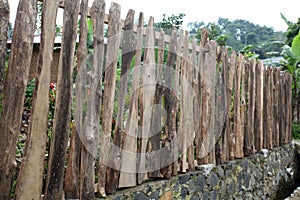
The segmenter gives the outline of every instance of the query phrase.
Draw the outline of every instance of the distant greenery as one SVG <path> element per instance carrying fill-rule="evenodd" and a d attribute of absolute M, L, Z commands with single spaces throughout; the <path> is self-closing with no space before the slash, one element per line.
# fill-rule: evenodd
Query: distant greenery
<path fill-rule="evenodd" d="M 281 51 L 281 48 L 284 44 L 285 40 L 285 36 L 283 32 L 277 32 L 269 27 L 256 25 L 248 21 L 239 19 L 232 21 L 226 18 L 219 18 L 217 23 L 207 23 L 196 21 L 198 22 L 192 22 L 188 24 L 190 31 L 190 35 L 195 35 L 198 40 L 200 41 L 202 29 L 207 29 L 210 33 L 210 39 L 216 40 L 218 44 L 222 46 L 229 46 L 233 49 L 237 51 L 241 50 L 247 46 L 251 45 L 251 51 L 256 53 L 260 59 L 262 59 L 274 56 L 279 55 Z"/>

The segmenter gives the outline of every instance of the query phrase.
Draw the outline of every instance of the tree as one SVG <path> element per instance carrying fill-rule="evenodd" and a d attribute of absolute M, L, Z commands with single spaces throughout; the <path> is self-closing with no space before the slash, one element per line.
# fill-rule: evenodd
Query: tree
<path fill-rule="evenodd" d="M 183 19 L 186 15 L 187 14 L 180 13 L 177 15 L 172 14 L 171 16 L 166 16 L 166 14 L 163 14 L 163 18 L 161 22 L 155 24 L 156 29 L 158 29 L 162 28 L 166 34 L 170 35 L 171 33 L 172 28 L 174 27 L 179 30 L 183 23 Z"/>
<path fill-rule="evenodd" d="M 209 30 L 210 34 L 209 38 L 214 40 L 221 46 L 227 45 L 237 51 L 242 50 L 245 46 L 252 45 L 252 51 L 258 54 L 261 59 L 265 58 L 270 55 L 265 52 L 276 52 L 279 54 L 282 44 L 285 39 L 283 32 L 276 32 L 270 27 L 256 25 L 250 22 L 245 20 L 239 19 L 232 21 L 226 18 L 219 18 L 217 23 L 209 23 L 199 22 L 189 23 L 188 25 L 190 29 L 190 34 L 196 36 L 199 40 L 201 37 L 201 33 L 203 28 Z M 267 47 L 263 44 L 271 44 L 276 41 L 276 45 L 268 45 L 268 49 L 266 50 L 260 47 Z"/>
<path fill-rule="evenodd" d="M 285 34 L 286 36 L 286 44 L 290 46 L 292 45 L 293 40 L 297 35 L 300 29 L 300 18 L 297 19 L 299 20 L 295 23 L 292 22 L 288 20 L 287 19 L 282 13 L 280 13 L 282 18 L 288 26 L 288 28 Z"/>

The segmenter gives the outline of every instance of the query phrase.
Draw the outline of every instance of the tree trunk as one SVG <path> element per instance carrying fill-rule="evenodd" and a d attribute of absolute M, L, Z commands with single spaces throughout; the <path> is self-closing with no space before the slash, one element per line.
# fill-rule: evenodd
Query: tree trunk
<path fill-rule="evenodd" d="M 15 159 L 15 154 L 17 138 L 19 134 L 19 129 L 21 125 L 21 119 L 23 108 L 23 104 L 24 96 L 27 84 L 27 79 L 30 67 L 33 45 L 34 32 L 37 12 L 36 0 L 20 0 L 16 20 L 12 42 L 11 51 L 9 59 L 9 65 L 7 73 L 3 93 L 2 114 L 0 124 L 0 133 L 1 137 L 0 144 L 0 153 L 1 157 L 0 166 L 0 199 L 10 199 L 10 194 L 12 186 L 14 171 L 16 166 Z"/>
<path fill-rule="evenodd" d="M 58 71 L 57 97 L 55 105 L 55 109 L 53 131 L 53 138 L 51 142 L 50 154 L 48 168 L 45 197 L 46 200 L 55 199 L 62 199 L 63 195 L 63 186 L 66 152 L 70 131 L 70 121 L 72 100 L 71 100 L 73 81 L 72 75 L 74 59 L 74 54 L 77 32 L 77 23 L 79 11 L 79 0 L 74 1 L 72 0 L 65 0 L 64 21 L 63 33 L 59 66 Z"/>

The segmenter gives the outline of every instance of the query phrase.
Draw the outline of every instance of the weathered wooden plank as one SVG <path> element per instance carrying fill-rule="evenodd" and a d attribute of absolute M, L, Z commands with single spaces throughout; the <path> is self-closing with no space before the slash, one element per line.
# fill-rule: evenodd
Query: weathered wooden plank
<path fill-rule="evenodd" d="M 49 103 L 50 68 L 52 59 L 53 46 L 55 34 L 55 26 L 56 14 L 58 7 L 58 1 L 46 1 L 43 8 L 43 16 L 42 31 L 40 51 L 37 72 L 37 76 L 35 82 L 35 90 L 33 98 L 33 106 L 31 114 L 31 122 L 28 134 L 29 134 L 25 155 L 28 155 L 24 158 L 18 180 L 18 185 L 16 191 L 16 199 L 41 199 L 44 166 L 44 158 L 47 137 L 45 133 L 47 132 L 48 113 Z"/>
<path fill-rule="evenodd" d="M 243 152 L 244 137 L 242 131 L 243 128 L 241 122 L 241 97 L 240 99 L 241 91 L 241 71 L 243 67 L 244 69 L 244 58 L 242 54 L 239 54 L 238 60 L 238 64 L 236 67 L 235 80 L 234 99 L 234 127 L 235 143 L 235 157 L 238 158 L 243 158 L 244 155 Z"/>
<path fill-rule="evenodd" d="M 173 28 L 171 35 L 171 41 L 168 54 L 166 63 L 165 78 L 164 100 L 165 104 L 166 116 L 165 127 L 164 125 L 165 131 L 165 137 L 163 141 L 162 147 L 165 153 L 164 154 L 161 158 L 161 167 L 162 165 L 161 174 L 166 178 L 171 178 L 172 172 L 172 165 L 170 165 L 174 159 L 174 151 L 173 147 L 170 142 L 173 138 L 174 134 L 173 130 L 173 119 L 174 103 L 175 103 L 173 93 L 172 82 L 175 75 L 174 70 L 176 56 L 177 40 L 177 30 Z"/>
<path fill-rule="evenodd" d="M 255 137 L 254 139 L 256 152 L 262 149 L 263 147 L 263 95 L 264 97 L 263 86 L 264 68 L 263 63 L 264 62 L 260 61 L 256 63 L 256 70 L 255 68 L 256 74 L 256 97 L 255 107 L 254 128 Z"/>
<path fill-rule="evenodd" d="M 179 154 L 179 150 L 181 145 L 179 142 L 178 120 L 179 100 L 180 102 L 180 100 L 176 98 L 175 98 L 173 103 L 172 118 L 172 126 L 173 142 L 174 146 L 172 148 L 174 153 L 173 174 L 175 177 L 178 173 L 179 167 L 178 160 Z M 182 57 L 181 54 L 182 49 L 183 45 L 183 34 L 184 34 L 183 30 L 180 30 L 177 46 L 176 53 L 176 62 L 174 80 L 174 94 L 178 97 L 180 89 L 179 85 L 179 81 L 181 62 Z M 168 63 L 167 66 L 169 66 Z"/>
<path fill-rule="evenodd" d="M 267 83 L 266 87 L 268 88 L 266 93 L 267 95 L 267 105 L 266 109 L 267 113 L 267 121 L 266 125 L 267 129 L 267 147 L 268 149 L 272 149 L 273 147 L 272 143 L 273 139 L 272 128 L 272 108 L 272 80 L 271 82 L 272 76 L 272 71 L 271 67 L 268 67 L 267 72 Z"/>
<path fill-rule="evenodd" d="M 73 84 L 73 71 L 74 55 L 77 33 L 77 24 L 79 9 L 79 0 L 75 1 L 67 0 L 65 2 L 66 7 L 64 11 L 64 24 L 62 40 L 60 59 L 58 70 L 57 95 L 55 106 L 54 122 L 53 129 L 53 138 L 51 144 L 47 175 L 46 186 L 45 199 L 61 199 L 63 196 L 63 192 L 64 168 L 66 155 L 66 151 L 69 138 L 70 128 L 70 122 L 72 101 L 71 99 Z"/>
<path fill-rule="evenodd" d="M 6 66 L 7 46 L 8 31 L 9 21 L 9 17 L 10 11 L 9 4 L 7 0 L 0 0 L 0 11 L 1 9 L 0 18 L 0 95 L 2 95 L 4 84 L 4 78 Z M 2 97 L 0 100 L 0 105 L 2 105 Z M 1 112 L 0 115 L 1 117 Z"/>
<path fill-rule="evenodd" d="M 231 128 L 230 125 L 230 103 L 229 96 L 228 98 L 230 88 L 229 83 L 229 70 L 230 70 L 228 54 L 228 49 L 226 48 L 222 57 L 222 74 L 223 86 L 225 90 L 223 95 L 222 93 L 222 95 L 225 102 L 225 106 L 224 110 L 225 114 L 224 125 L 221 131 L 222 131 L 222 146 L 221 163 L 227 162 L 229 159 L 229 141 Z M 231 93 L 230 95 L 230 100 L 231 98 Z"/>
<path fill-rule="evenodd" d="M 196 134 L 196 140 L 195 138 L 196 148 L 196 156 L 197 164 L 199 165 L 204 164 L 204 159 L 203 159 L 206 154 L 204 147 L 205 131 L 204 133 L 206 124 L 204 124 L 206 119 L 207 111 L 206 105 L 208 100 L 207 99 L 206 95 L 207 91 L 207 87 L 204 81 L 207 76 L 206 77 L 204 73 L 205 71 L 205 62 L 207 51 L 203 49 L 208 49 L 208 45 L 207 42 L 209 34 L 209 33 L 205 28 L 202 32 L 200 45 L 202 49 L 199 54 L 199 78 L 198 83 L 199 81 L 199 88 L 198 99 L 200 99 L 200 106 L 200 125 L 199 130 Z"/>
<path fill-rule="evenodd" d="M 139 167 L 138 181 L 139 183 L 145 178 L 147 170 L 146 165 L 147 160 L 145 155 L 148 142 L 150 135 L 150 124 L 152 117 L 152 111 L 151 109 L 153 100 L 155 93 L 155 87 L 156 83 L 155 72 L 156 67 L 155 64 L 155 49 L 154 44 L 155 46 L 154 29 L 154 18 L 151 16 L 148 22 L 146 42 L 145 49 L 145 58 L 142 75 L 143 83 L 143 93 L 142 97 L 143 101 L 143 111 L 142 134 L 142 142 Z"/>
<path fill-rule="evenodd" d="M 269 74 L 270 78 L 270 103 L 269 108 L 270 108 L 269 112 L 270 110 L 270 115 L 269 119 L 270 127 L 271 128 L 270 133 L 272 137 L 271 138 L 270 144 L 271 146 L 271 150 L 274 146 L 275 131 L 274 127 L 275 129 L 274 122 L 274 95 L 273 97 L 274 89 L 274 72 L 273 67 L 270 67 L 270 73 L 269 71 L 270 75 Z"/>
<path fill-rule="evenodd" d="M 272 115 L 271 96 L 271 91 L 270 93 L 271 87 L 271 68 L 269 67 L 267 67 L 265 71 L 264 92 L 264 116 L 263 114 L 264 120 L 264 148 L 272 149 L 272 130 L 271 125 L 272 127 L 271 119 Z"/>
<path fill-rule="evenodd" d="M 215 77 L 216 75 L 217 81 L 216 79 L 215 94 L 214 98 L 215 100 L 214 108 L 215 106 L 214 119 L 214 132 L 216 141 L 215 148 L 216 165 L 220 165 L 221 164 L 222 150 L 223 136 L 222 132 L 221 127 L 223 124 L 221 126 L 223 116 L 222 109 L 222 101 L 221 103 L 222 97 L 222 89 L 224 85 L 223 86 L 222 73 L 223 72 L 222 65 L 222 58 L 224 54 L 223 49 L 219 46 L 217 46 L 217 50 L 216 54 L 217 62 L 216 68 L 217 68 Z"/>
<path fill-rule="evenodd" d="M 194 99 L 195 93 L 193 89 L 194 68 L 197 63 L 196 52 L 196 42 L 195 38 L 193 38 L 192 45 L 193 46 L 192 51 L 190 57 L 188 61 L 187 70 L 186 81 L 187 79 L 187 106 L 186 113 L 187 111 L 186 123 L 187 121 L 186 127 L 187 127 L 186 131 L 187 135 L 187 143 L 188 163 L 188 168 L 189 172 L 195 170 L 194 153 L 194 148 L 195 128 L 193 127 L 197 126 L 194 122 L 194 116 L 195 118 L 194 109 Z"/>
<path fill-rule="evenodd" d="M 248 100 L 247 119 L 247 124 L 245 124 L 247 127 L 244 137 L 244 153 L 247 157 L 248 156 L 255 153 L 254 142 L 254 120 L 255 104 L 255 100 L 256 96 L 255 91 L 256 91 L 255 86 L 256 86 L 255 81 L 255 70 L 256 62 L 253 60 L 251 60 L 248 66 L 249 67 L 248 72 L 249 70 L 248 79 Z"/>
<path fill-rule="evenodd" d="M 201 109 L 201 89 L 200 70 L 200 61 L 201 63 L 200 55 L 202 54 L 199 54 L 198 59 L 194 65 L 195 65 L 194 70 L 193 86 L 194 98 L 194 119 L 195 143 L 195 163 L 198 164 L 197 161 L 198 155 L 200 155 L 201 143 L 200 133 L 201 127 L 200 129 Z"/>
<path fill-rule="evenodd" d="M 279 138 L 280 146 L 284 145 L 285 143 L 286 131 L 285 133 L 286 124 L 285 126 L 286 118 L 286 114 L 285 110 L 286 104 L 286 97 L 284 85 L 285 85 L 285 81 L 284 74 L 281 75 L 280 84 L 280 109 L 280 123 L 279 127 L 280 129 L 280 134 Z"/>
<path fill-rule="evenodd" d="M 109 186 L 106 177 L 107 165 L 113 166 L 112 160 L 109 157 L 109 153 L 111 146 L 111 141 L 112 119 L 113 109 L 115 93 L 116 81 L 116 73 L 118 57 L 118 52 L 120 44 L 121 30 L 121 23 L 120 16 L 121 6 L 115 3 L 112 3 L 109 12 L 109 22 L 110 26 L 108 28 L 108 39 L 106 59 L 105 73 L 104 82 L 105 87 L 104 90 L 103 102 L 102 119 L 102 132 L 100 140 L 100 162 L 99 167 L 98 190 L 99 194 L 102 198 L 106 196 L 106 188 Z"/>
<path fill-rule="evenodd" d="M 162 116 L 161 109 L 162 105 L 163 87 L 162 83 L 164 63 L 164 47 L 165 49 L 164 40 L 165 34 L 163 30 L 161 28 L 161 37 L 158 42 L 158 55 L 156 78 L 156 85 L 155 94 L 153 102 L 154 106 L 153 105 L 152 115 L 153 115 L 151 123 L 151 136 L 149 140 L 149 147 L 150 159 L 149 157 L 150 172 L 148 172 L 148 177 L 151 178 L 156 178 L 161 177 L 160 169 L 161 167 L 161 159 L 160 154 L 157 153 L 160 148 L 160 144 L 162 131 L 161 122 Z M 171 154 L 169 154 L 169 158 L 172 158 Z"/>
<path fill-rule="evenodd" d="M 0 166 L 0 192 L 1 190 L 0 199 L 10 199 L 10 195 L 14 172 L 16 166 L 15 161 L 15 156 L 16 144 L 20 126 L 23 107 L 23 102 L 31 60 L 33 45 L 33 41 L 36 18 L 37 13 L 36 0 L 20 0 L 15 23 L 11 49 L 9 60 L 8 69 L 6 73 L 6 78 L 3 93 L 2 114 L 0 124 L 0 133 L 1 137 L 0 144 L 0 153 L 1 157 Z M 3 12 L 4 16 L 5 12 Z"/>
<path fill-rule="evenodd" d="M 97 149 L 100 126 L 99 122 L 100 118 L 100 107 L 101 103 L 96 103 L 101 100 L 101 95 L 98 97 L 97 92 L 98 85 L 102 75 L 103 55 L 103 49 L 102 52 L 102 58 L 97 55 L 99 52 L 97 48 L 98 43 L 104 47 L 103 38 L 99 42 L 97 37 L 101 38 L 101 35 L 103 35 L 103 24 L 99 34 L 97 31 L 97 21 L 94 19 L 98 17 L 96 16 L 98 11 L 100 15 L 105 12 L 105 5 L 104 1 L 100 2 L 95 1 L 91 10 L 92 20 L 93 20 L 94 38 L 94 47 L 93 70 L 93 78 L 91 81 L 91 87 L 87 104 L 85 117 L 84 122 L 80 121 L 78 122 L 83 124 L 83 128 L 80 133 L 80 138 L 82 143 L 81 150 L 80 177 L 80 199 L 94 199 L 94 182 L 95 174 L 94 170 L 95 166 L 95 160 L 97 153 Z M 86 68 L 86 56 L 87 52 L 86 43 L 87 33 L 88 31 L 86 22 L 87 18 L 87 9 L 88 1 L 81 1 L 81 10 L 80 33 L 80 41 L 78 51 L 79 60 L 78 64 L 81 64 L 80 68 Z M 82 93 L 86 90 L 82 88 Z M 86 76 L 85 72 L 82 76 Z M 83 99 L 78 101 L 83 101 Z"/>
<path fill-rule="evenodd" d="M 133 79 L 132 86 L 132 95 L 130 103 L 130 107 L 128 120 L 125 127 L 126 137 L 124 137 L 123 148 L 122 163 L 120 176 L 119 183 L 119 187 L 130 187 L 136 185 L 136 175 L 137 167 L 136 156 L 137 148 L 138 124 L 138 101 L 139 91 L 140 71 L 141 67 L 142 47 L 142 34 L 144 22 L 144 17 L 143 13 L 140 13 L 139 20 L 137 35 L 136 40 L 136 55 Z"/>
<path fill-rule="evenodd" d="M 181 153 L 180 170 L 185 173 L 188 168 L 187 157 L 187 147 L 188 129 L 187 124 L 188 126 L 187 120 L 189 113 L 187 113 L 188 111 L 188 94 L 187 96 L 188 91 L 188 87 L 189 85 L 187 77 L 188 72 L 188 32 L 186 31 L 184 35 L 183 50 L 183 54 L 181 62 L 181 77 L 180 75 L 181 81 L 181 86 L 180 84 L 181 91 L 180 112 L 180 129 L 181 149 Z"/>
<path fill-rule="evenodd" d="M 250 63 L 248 59 L 243 60 L 244 64 L 242 65 L 241 74 L 241 97 L 240 104 L 241 106 L 240 111 L 241 133 L 240 133 L 243 137 L 244 138 L 243 145 L 243 154 L 245 150 L 245 138 L 249 128 L 248 125 L 248 116 L 250 97 L 249 89 L 250 87 L 249 83 L 250 81 L 250 71 L 249 73 L 250 67 Z"/>
<path fill-rule="evenodd" d="M 279 80 L 280 82 L 280 69 L 278 68 L 274 68 L 273 75 L 274 82 L 273 95 L 273 126 L 274 138 L 273 136 L 274 142 L 274 146 L 278 147 L 279 145 L 279 109 L 279 99 L 280 85 Z"/>
<path fill-rule="evenodd" d="M 235 91 L 234 80 L 235 82 L 236 72 L 236 53 L 234 50 L 231 54 L 229 64 L 229 82 L 227 98 L 229 113 L 229 139 L 228 143 L 229 159 L 232 160 L 235 158 L 235 136 L 234 125 L 235 115 L 230 114 L 233 113 L 235 108 L 232 96 L 234 96 Z"/>
<path fill-rule="evenodd" d="M 80 192 L 80 173 L 86 170 L 84 166 L 80 167 L 81 147 L 81 143 L 79 135 L 83 135 L 83 118 L 82 120 L 83 112 L 83 106 L 85 97 L 86 77 L 86 61 L 87 51 L 86 47 L 87 39 L 87 28 L 86 19 L 87 12 L 88 0 L 86 0 L 81 2 L 81 8 L 82 12 L 80 24 L 80 37 L 79 41 L 77 57 L 78 63 L 76 68 L 77 72 L 76 83 L 76 100 L 75 121 L 75 125 L 72 131 L 70 142 L 70 150 L 68 156 L 68 165 L 66 170 L 64 191 L 65 193 L 65 197 L 69 199 L 78 199 L 80 194 L 84 193 Z M 85 159 L 88 157 L 85 153 L 86 151 L 84 148 L 82 158 Z M 87 188 L 83 189 L 81 187 L 81 191 L 87 191 L 85 194 L 89 192 Z M 83 181 L 82 183 L 87 181 L 81 176 Z M 88 186 L 90 184 L 84 184 L 84 186 Z M 93 176 L 89 177 L 93 179 Z M 84 178 L 89 178 L 88 176 Z"/>
<path fill-rule="evenodd" d="M 124 129 L 123 124 L 123 119 L 125 103 L 126 96 L 128 83 L 129 72 L 131 63 L 135 53 L 133 26 L 134 20 L 134 11 L 129 9 L 126 19 L 124 23 L 125 24 L 122 43 L 122 58 L 121 75 L 119 92 L 118 101 L 118 111 L 116 124 L 114 132 L 113 143 L 114 145 L 110 153 L 113 164 L 107 170 L 107 183 L 110 183 L 106 187 L 107 193 L 114 193 L 118 186 L 119 176 L 120 174 L 122 154 L 121 148 L 122 140 L 122 133 Z"/>
<path fill-rule="evenodd" d="M 286 79 L 286 87 L 285 85 L 286 91 L 286 126 L 286 133 L 287 137 L 286 142 L 287 144 L 291 142 L 292 140 L 292 106 L 292 75 L 290 73 L 286 73 L 285 77 Z"/>
<path fill-rule="evenodd" d="M 207 61 L 206 66 L 206 70 L 208 70 L 208 78 L 209 76 L 208 85 L 209 91 L 208 95 L 209 99 L 208 106 L 209 115 L 208 132 L 208 144 L 207 148 L 208 156 L 208 162 L 214 164 L 216 164 L 215 154 L 215 150 L 216 136 L 214 132 L 215 122 L 215 110 L 216 112 L 215 103 L 215 98 L 216 78 L 216 42 L 212 40 L 212 41 L 209 42 L 209 53 L 205 55 L 208 57 L 206 60 Z"/>

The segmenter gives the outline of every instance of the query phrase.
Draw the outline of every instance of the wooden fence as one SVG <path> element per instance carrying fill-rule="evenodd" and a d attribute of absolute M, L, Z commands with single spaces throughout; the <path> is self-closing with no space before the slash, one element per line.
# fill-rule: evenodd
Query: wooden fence
<path fill-rule="evenodd" d="M 15 199 L 41 199 L 42 192 L 45 199 L 61 199 L 64 193 L 66 198 L 92 199 L 96 192 L 102 197 L 115 192 L 119 188 L 133 187 L 148 179 L 163 178 L 170 178 L 181 172 L 193 171 L 199 165 L 210 163 L 219 165 L 233 159 L 251 155 L 263 149 L 271 149 L 291 142 L 291 123 L 292 119 L 291 104 L 291 75 L 269 66 L 264 66 L 261 61 L 251 60 L 224 47 L 217 46 L 215 41 L 208 41 L 208 31 L 203 31 L 200 44 L 186 32 L 173 29 L 171 35 L 165 35 L 163 30 L 155 31 L 154 20 L 151 16 L 146 27 L 143 13 L 139 14 L 138 25 L 134 23 L 134 10 L 129 10 L 125 21 L 120 20 L 120 5 L 112 3 L 108 14 L 105 14 L 105 0 L 94 0 L 92 8 L 88 8 L 88 0 L 67 0 L 62 5 L 59 0 L 43 0 L 43 21 L 35 91 L 25 152 L 18 178 L 15 194 Z M 4 89 L 3 108 L 0 124 L 1 135 L 0 148 L 4 163 L 0 160 L 0 199 L 10 199 L 14 169 L 16 142 L 20 124 L 22 106 L 30 65 L 36 13 L 36 0 L 20 0 Z M 57 83 L 57 92 L 51 145 L 47 171 L 44 173 L 44 160 L 47 138 L 47 129 L 49 102 L 50 69 L 52 58 L 55 29 L 56 12 L 59 6 L 64 7 L 64 23 Z M 87 21 L 88 16 L 93 22 L 93 48 L 92 65 L 88 65 L 87 32 Z M 79 41 L 76 49 L 77 25 L 79 10 L 81 15 Z M 108 24 L 107 44 L 104 43 L 105 24 Z M 70 127 L 71 116 L 74 112 L 74 126 Z M 76 81 L 73 81 L 73 67 L 76 75 Z M 72 97 L 77 105 L 72 109 Z M 43 176 L 47 177 L 43 189 Z M 22 21 L 24 17 L 30 21 Z"/>

